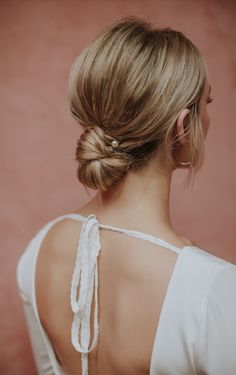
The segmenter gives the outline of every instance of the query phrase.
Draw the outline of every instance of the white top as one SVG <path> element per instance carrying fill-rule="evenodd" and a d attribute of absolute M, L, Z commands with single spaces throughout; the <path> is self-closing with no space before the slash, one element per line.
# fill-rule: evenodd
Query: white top
<path fill-rule="evenodd" d="M 98 311 L 98 268 L 97 259 L 100 248 L 100 239 L 99 232 L 100 228 L 121 232 L 133 237 L 147 240 L 174 251 L 178 256 L 167 290 L 162 307 L 153 347 L 149 375 L 190 375 L 203 373 L 207 375 L 236 375 L 236 266 L 195 246 L 186 246 L 180 249 L 159 238 L 138 231 L 134 231 L 113 227 L 99 223 L 95 215 L 84 216 L 77 214 L 69 214 L 60 216 L 45 225 L 28 244 L 17 265 L 17 278 L 20 295 L 22 299 L 34 356 L 39 374 L 46 375 L 52 374 L 59 375 L 63 374 L 50 341 L 40 322 L 35 297 L 35 273 L 37 257 L 43 239 L 51 227 L 57 222 L 66 218 L 83 221 L 78 247 L 77 256 L 71 283 L 71 306 L 74 316 L 71 331 L 71 337 L 72 343 L 76 350 L 81 352 L 82 375 L 88 375 L 88 353 L 96 346 L 99 332 Z M 90 347 L 90 317 L 92 294 L 95 287 L 94 339 Z M 80 284 L 79 298 L 77 300 L 77 289 Z"/>

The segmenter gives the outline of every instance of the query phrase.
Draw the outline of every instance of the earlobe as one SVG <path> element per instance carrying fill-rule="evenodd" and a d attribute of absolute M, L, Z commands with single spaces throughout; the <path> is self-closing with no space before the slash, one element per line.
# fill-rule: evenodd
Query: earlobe
<path fill-rule="evenodd" d="M 188 116 L 190 112 L 187 108 L 183 109 L 179 115 L 177 120 L 176 122 L 175 135 L 177 139 L 181 144 L 185 144 L 187 141 L 186 135 L 185 132 L 185 125 L 187 121 Z"/>

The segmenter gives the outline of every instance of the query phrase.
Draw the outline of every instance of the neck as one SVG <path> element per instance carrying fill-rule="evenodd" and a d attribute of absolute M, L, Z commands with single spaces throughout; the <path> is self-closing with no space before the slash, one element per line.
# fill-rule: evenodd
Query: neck
<path fill-rule="evenodd" d="M 151 228 L 168 229 L 172 228 L 170 216 L 169 202 L 171 179 L 171 172 L 166 170 L 161 170 L 156 164 L 147 168 L 142 171 L 128 173 L 121 187 L 113 194 L 108 197 L 98 192 L 89 205 L 92 210 L 97 213 L 103 222 L 118 226 L 126 226 L 128 222 L 128 227 L 140 230 L 147 230 Z"/>

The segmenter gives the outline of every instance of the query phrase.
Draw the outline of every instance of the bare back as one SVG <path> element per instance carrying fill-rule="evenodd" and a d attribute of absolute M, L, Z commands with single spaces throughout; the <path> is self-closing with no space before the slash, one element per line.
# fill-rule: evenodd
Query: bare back
<path fill-rule="evenodd" d="M 159 320 L 160 313 L 168 286 L 178 255 L 170 250 L 148 241 L 130 237 L 124 234 L 105 230 L 100 230 L 101 249 L 98 261 L 99 283 L 99 339 L 97 347 L 89 354 L 89 375 L 96 375 L 140 375 L 149 374 L 153 346 Z M 73 316 L 70 305 L 70 295 L 71 279 L 74 267 L 78 241 L 80 234 L 82 222 L 69 219 L 65 219 L 53 226 L 42 243 L 37 262 L 36 275 L 36 295 L 38 311 L 42 324 L 48 335 L 63 369 L 67 375 L 81 374 L 81 361 L 80 354 L 73 347 L 71 341 L 71 327 Z M 181 247 L 187 244 L 178 238 L 173 245 Z M 93 320 L 94 304 L 93 300 L 92 311 Z M 91 323 L 92 339 L 93 337 L 93 328 Z"/>

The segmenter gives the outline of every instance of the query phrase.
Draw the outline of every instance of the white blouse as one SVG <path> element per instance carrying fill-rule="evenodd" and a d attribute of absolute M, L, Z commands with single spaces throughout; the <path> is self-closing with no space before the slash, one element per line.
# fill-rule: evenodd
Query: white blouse
<path fill-rule="evenodd" d="M 150 241 L 158 245 L 176 252 L 178 256 L 167 290 L 162 307 L 154 342 L 149 375 L 236 375 L 236 265 L 226 261 L 195 246 L 186 246 L 180 249 L 159 238 L 138 231 L 134 231 L 113 227 L 99 223 L 95 215 L 84 216 L 72 213 L 58 217 L 45 225 L 28 244 L 18 263 L 17 270 L 17 278 L 19 291 L 23 304 L 34 356 L 39 375 L 62 375 L 63 372 L 58 362 L 51 343 L 41 324 L 38 313 L 35 295 L 35 273 L 37 257 L 42 241 L 51 227 L 57 222 L 66 218 L 82 221 L 83 223 L 79 240 L 76 260 L 71 282 L 71 308 L 74 314 L 71 330 L 71 340 L 74 347 L 81 355 L 82 375 L 89 375 L 88 360 L 88 353 L 96 347 L 99 333 L 98 310 L 98 265 L 97 260 L 100 249 L 100 228 L 124 233 L 130 236 Z M 90 316 L 93 290 L 95 294 L 94 337 L 90 348 Z M 77 298 L 78 285 L 80 288 L 79 298 Z"/>

